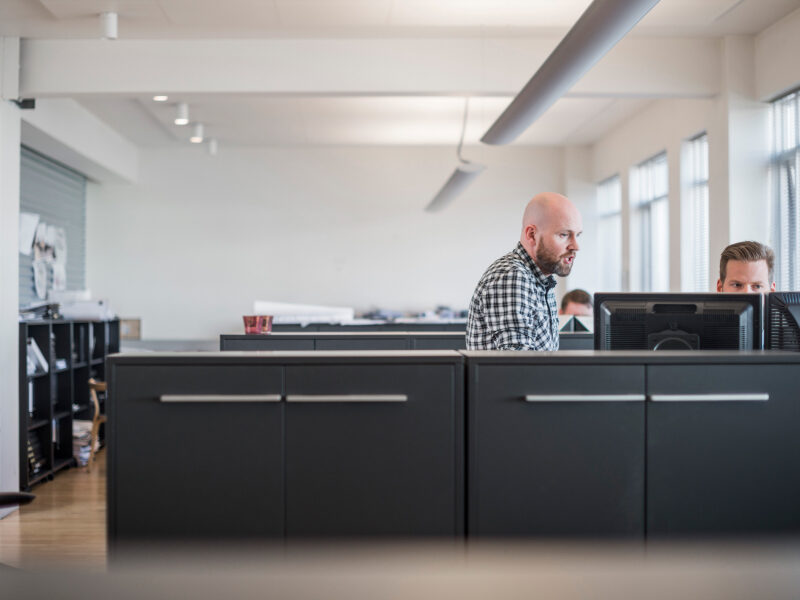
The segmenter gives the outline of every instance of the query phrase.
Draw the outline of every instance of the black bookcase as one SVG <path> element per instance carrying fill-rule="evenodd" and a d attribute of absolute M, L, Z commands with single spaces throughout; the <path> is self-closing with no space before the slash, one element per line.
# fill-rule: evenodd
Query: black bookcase
<path fill-rule="evenodd" d="M 72 442 L 72 419 L 89 420 L 93 417 L 88 385 L 89 377 L 105 381 L 105 356 L 119 351 L 119 321 L 82 321 L 50 320 L 22 322 L 19 326 L 19 371 L 20 423 L 19 430 L 20 452 L 20 489 L 27 490 L 37 483 L 50 478 L 60 470 L 74 465 Z M 28 339 L 34 340 L 48 368 L 46 372 L 39 370 L 32 374 L 28 373 Z M 104 432 L 101 425 L 100 438 L 102 443 Z M 101 408 L 105 399 L 100 395 Z"/>

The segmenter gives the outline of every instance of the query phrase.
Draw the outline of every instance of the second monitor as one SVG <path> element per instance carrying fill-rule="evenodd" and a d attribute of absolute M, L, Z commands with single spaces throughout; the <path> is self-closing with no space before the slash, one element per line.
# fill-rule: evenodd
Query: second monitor
<path fill-rule="evenodd" d="M 762 348 L 763 296 L 759 294 L 686 293 L 597 293 L 594 298 L 595 334 L 595 349 L 602 350 L 749 350 Z"/>

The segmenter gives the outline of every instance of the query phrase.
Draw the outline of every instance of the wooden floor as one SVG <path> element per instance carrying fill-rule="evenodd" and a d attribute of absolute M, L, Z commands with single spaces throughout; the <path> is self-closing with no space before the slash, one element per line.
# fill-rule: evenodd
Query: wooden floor
<path fill-rule="evenodd" d="M 105 571 L 106 564 L 106 451 L 101 449 L 90 474 L 83 468 L 72 468 L 58 473 L 52 481 L 39 484 L 31 490 L 37 497 L 33 502 L 0 520 L 0 563 L 25 569 L 52 568 L 76 568 L 92 571 Z"/>

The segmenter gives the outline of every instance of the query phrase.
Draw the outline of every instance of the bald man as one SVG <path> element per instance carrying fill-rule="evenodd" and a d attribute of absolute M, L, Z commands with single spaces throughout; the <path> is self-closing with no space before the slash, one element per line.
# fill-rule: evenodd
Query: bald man
<path fill-rule="evenodd" d="M 520 241 L 512 251 L 494 262 L 482 276 L 471 299 L 467 325 L 467 348 L 471 350 L 557 350 L 559 346 L 558 329 L 558 313 L 554 290 L 556 283 L 554 275 L 565 276 L 569 274 L 579 247 L 577 239 L 582 232 L 582 220 L 579 211 L 569 199 L 553 192 L 536 195 L 528 204 L 524 213 Z"/>

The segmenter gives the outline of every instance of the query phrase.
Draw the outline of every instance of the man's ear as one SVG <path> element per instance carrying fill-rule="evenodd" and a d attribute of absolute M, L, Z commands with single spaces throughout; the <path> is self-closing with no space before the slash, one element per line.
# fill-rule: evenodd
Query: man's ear
<path fill-rule="evenodd" d="M 773 281 L 771 285 L 770 290 L 771 292 L 775 292 L 776 290 L 776 282 Z"/>
<path fill-rule="evenodd" d="M 535 225 L 529 225 L 526 229 L 526 237 L 530 240 L 531 244 L 536 242 L 536 237 L 537 233 Z"/>
<path fill-rule="evenodd" d="M 721 279 L 718 279 L 717 284 L 717 292 L 722 292 L 723 290 L 723 283 Z"/>

